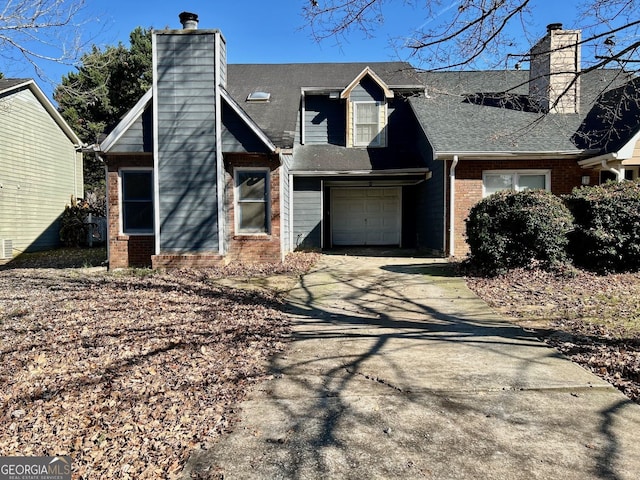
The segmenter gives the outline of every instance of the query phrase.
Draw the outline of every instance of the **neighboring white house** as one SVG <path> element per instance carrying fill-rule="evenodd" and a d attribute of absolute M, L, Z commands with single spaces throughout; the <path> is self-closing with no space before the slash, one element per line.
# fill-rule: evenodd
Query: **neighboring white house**
<path fill-rule="evenodd" d="M 81 141 L 32 79 L 0 79 L 0 259 L 6 259 L 25 251 L 42 250 L 59 245 L 59 218 L 72 197 L 84 197 L 82 155 L 80 148 Z"/>

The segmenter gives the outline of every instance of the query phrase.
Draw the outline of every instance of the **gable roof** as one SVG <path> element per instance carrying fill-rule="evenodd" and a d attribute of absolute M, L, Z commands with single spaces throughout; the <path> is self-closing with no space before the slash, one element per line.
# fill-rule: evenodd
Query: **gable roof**
<path fill-rule="evenodd" d="M 386 98 L 393 98 L 393 93 L 382 79 L 367 65 L 360 74 L 353 79 L 350 83 L 340 94 L 340 98 L 344 99 L 348 97 L 353 89 L 361 82 L 363 78 L 367 76 L 371 78 L 382 90 Z"/>
<path fill-rule="evenodd" d="M 104 138 L 100 144 L 100 149 L 104 152 L 108 152 L 129 129 L 132 125 L 144 112 L 147 107 L 150 106 L 152 99 L 152 89 L 149 89 L 138 101 L 135 106 L 131 108 L 109 134 Z"/>
<path fill-rule="evenodd" d="M 301 92 L 307 89 L 323 89 L 341 92 L 369 67 L 389 89 L 423 88 L 412 66 L 405 62 L 356 62 L 354 63 L 310 63 L 288 64 L 228 64 L 228 79 L 226 89 L 235 100 L 267 135 L 275 145 L 287 149 L 293 147 L 301 96 Z M 246 102 L 248 95 L 256 90 L 272 94 L 268 102 Z"/>
<path fill-rule="evenodd" d="M 620 70 L 597 70 L 581 75 L 581 95 L 580 114 L 541 114 L 529 103 L 528 94 L 529 72 L 520 70 L 504 70 L 506 71 L 436 72 L 422 74 L 428 96 L 411 98 L 410 103 L 436 153 L 443 157 L 454 154 L 478 154 L 497 155 L 501 154 L 526 155 L 546 154 L 553 155 L 563 154 L 576 156 L 600 153 L 618 146 L 613 143 L 586 141 L 594 122 L 584 122 L 589 117 L 601 118 L 594 110 L 603 98 L 602 92 L 610 91 L 629 81 L 629 77 L 621 74 Z M 625 114 L 619 123 L 634 124 L 637 128 L 637 121 Z M 575 135 L 582 131 L 582 141 Z"/>
<path fill-rule="evenodd" d="M 82 142 L 74 132 L 51 102 L 37 85 L 33 79 L 25 78 L 8 78 L 6 79 L 0 79 L 0 97 L 5 97 L 26 89 L 30 90 L 43 107 L 59 127 L 74 145 L 78 147 L 82 146 Z"/>

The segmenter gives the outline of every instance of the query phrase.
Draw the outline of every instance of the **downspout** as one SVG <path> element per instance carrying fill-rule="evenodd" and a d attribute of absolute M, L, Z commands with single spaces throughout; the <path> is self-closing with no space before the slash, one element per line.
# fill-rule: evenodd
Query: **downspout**
<path fill-rule="evenodd" d="M 616 177 L 616 182 L 620 182 L 623 180 L 622 175 L 622 173 L 617 169 L 608 165 L 608 160 L 604 158 L 601 162 L 601 164 L 602 168 L 607 170 L 613 173 Z"/>
<path fill-rule="evenodd" d="M 95 145 L 93 149 L 97 157 L 104 166 L 105 184 L 105 195 L 106 211 L 105 213 L 107 221 L 106 224 L 106 237 L 105 241 L 106 245 L 106 253 L 107 265 L 109 265 L 110 259 L 110 245 L 111 233 L 110 228 L 111 222 L 109 221 L 110 215 L 109 181 L 108 170 L 108 166 L 104 158 L 101 153 L 99 146 Z"/>
<path fill-rule="evenodd" d="M 455 257 L 455 229 L 454 225 L 455 219 L 455 172 L 459 159 L 458 155 L 454 155 L 452 163 L 450 168 L 449 179 L 450 196 L 449 207 L 449 257 Z"/>

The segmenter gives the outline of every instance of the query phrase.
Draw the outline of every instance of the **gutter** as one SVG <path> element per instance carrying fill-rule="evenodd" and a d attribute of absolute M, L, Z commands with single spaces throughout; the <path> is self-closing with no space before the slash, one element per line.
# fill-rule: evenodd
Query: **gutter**
<path fill-rule="evenodd" d="M 470 151 L 466 152 L 462 151 L 452 152 L 437 152 L 434 158 L 436 160 L 448 160 L 452 159 L 456 156 L 464 156 L 465 160 L 480 160 L 503 159 L 536 159 L 566 157 L 576 157 L 574 158 L 585 157 L 596 152 L 584 151 L 548 151 L 544 152 L 528 151 L 517 152 L 499 151 Z"/>
<path fill-rule="evenodd" d="M 578 163 L 580 167 L 584 168 L 600 166 L 604 170 L 612 172 L 616 177 L 616 181 L 621 182 L 624 178 L 622 169 L 616 168 L 610 165 L 609 166 L 609 162 L 621 160 L 617 152 L 613 152 L 601 155 L 585 160 L 579 161 Z"/>
<path fill-rule="evenodd" d="M 449 175 L 450 187 L 450 192 L 449 229 L 449 257 L 455 257 L 455 223 L 454 225 L 455 217 L 455 181 L 456 179 L 455 172 L 459 159 L 458 155 L 453 155 L 453 158 L 451 166 Z"/>
<path fill-rule="evenodd" d="M 396 176 L 407 175 L 424 174 L 426 179 L 430 179 L 430 170 L 427 168 L 414 168 L 412 169 L 376 170 L 360 170 L 338 171 L 308 170 L 290 170 L 290 175 L 303 176 L 366 176 L 371 175 Z"/>

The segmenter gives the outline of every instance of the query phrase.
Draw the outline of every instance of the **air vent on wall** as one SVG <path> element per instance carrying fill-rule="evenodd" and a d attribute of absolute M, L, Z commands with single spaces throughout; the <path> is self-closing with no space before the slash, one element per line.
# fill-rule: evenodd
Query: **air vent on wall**
<path fill-rule="evenodd" d="M 5 239 L 0 239 L 0 259 L 11 259 L 13 254 L 12 249 L 13 251 L 12 240 L 6 239 Z"/>

